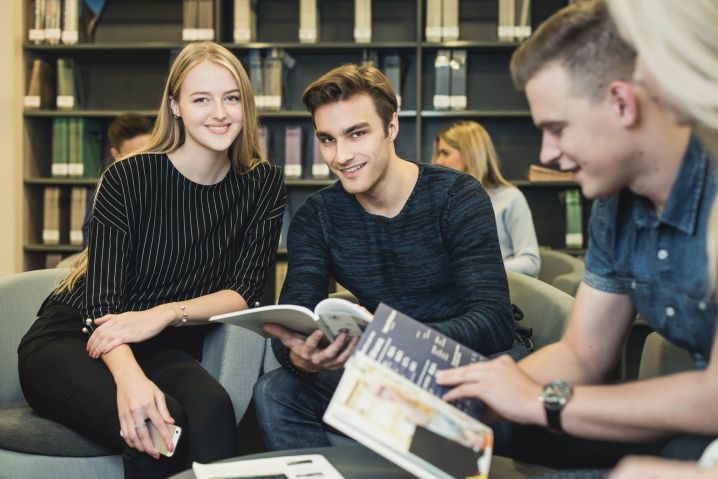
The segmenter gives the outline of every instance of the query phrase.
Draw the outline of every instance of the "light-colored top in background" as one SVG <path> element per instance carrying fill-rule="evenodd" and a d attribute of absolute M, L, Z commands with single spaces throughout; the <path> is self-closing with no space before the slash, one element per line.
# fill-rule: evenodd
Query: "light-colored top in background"
<path fill-rule="evenodd" d="M 490 196 L 496 219 L 498 236 L 502 255 L 506 269 L 528 275 L 537 278 L 540 268 L 540 260 L 538 244 L 530 209 L 524 196 L 518 188 L 501 186 L 496 188 L 486 188 L 487 192 Z"/>

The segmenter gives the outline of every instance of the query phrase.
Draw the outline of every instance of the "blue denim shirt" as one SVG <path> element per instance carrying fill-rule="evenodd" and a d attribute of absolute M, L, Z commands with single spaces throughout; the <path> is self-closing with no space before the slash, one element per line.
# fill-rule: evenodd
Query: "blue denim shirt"
<path fill-rule="evenodd" d="M 707 269 L 706 234 L 708 230 L 709 216 L 716 189 L 715 174 L 708 157 L 696 139 L 692 137 L 661 217 L 656 216 L 652 202 L 625 189 L 614 195 L 594 202 L 589 228 L 589 246 L 586 260 L 585 283 L 596 289 L 607 292 L 628 295 L 634 307 L 652 328 L 674 343 L 690 352 L 698 368 L 705 368 L 713 344 L 716 319 L 716 306 L 708 279 Z"/>

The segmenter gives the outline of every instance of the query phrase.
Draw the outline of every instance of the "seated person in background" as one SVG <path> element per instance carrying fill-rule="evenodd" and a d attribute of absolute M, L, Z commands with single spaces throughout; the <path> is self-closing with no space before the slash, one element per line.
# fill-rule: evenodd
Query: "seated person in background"
<path fill-rule="evenodd" d="M 149 142 L 152 128 L 152 125 L 148 118 L 142 115 L 134 113 L 123 113 L 115 118 L 110 124 L 107 131 L 107 137 L 110 148 L 110 153 L 113 162 L 118 159 L 140 149 Z M 89 239 L 89 231 L 90 221 L 95 194 L 95 190 L 91 188 L 88 192 L 85 214 L 83 224 L 83 247 L 87 247 Z"/>
<path fill-rule="evenodd" d="M 445 398 L 478 397 L 497 414 L 513 423 L 512 448 L 505 448 L 504 437 L 497 435 L 497 453 L 554 467 L 610 467 L 628 453 L 655 453 L 673 457 L 698 458 L 706 443 L 692 452 L 693 443 L 718 433 L 718 408 L 714 407 L 718 389 L 718 348 L 714 348 L 716 308 L 707 268 L 706 235 L 717 184 L 709 158 L 689 128 L 676 124 L 672 115 L 632 78 L 636 52 L 620 37 L 603 1 L 584 1 L 569 5 L 548 19 L 513 55 L 511 65 L 514 82 L 526 91 L 534 122 L 543 131 L 541 162 L 558 164 L 562 170 L 572 171 L 586 198 L 596 198 L 590 220 L 585 278 L 579 288 L 567 330 L 561 340 L 528 356 L 518 364 L 506 357 L 439 373 L 437 379 L 442 384 L 455 387 Z M 610 385 L 603 384 L 616 364 L 637 312 L 654 329 L 693 356 L 697 369 L 653 379 Z"/>
<path fill-rule="evenodd" d="M 212 462 L 237 454 L 236 419 L 231 399 L 221 384 L 199 363 L 210 316 L 246 308 L 260 298 L 276 251 L 286 197 L 281 170 L 263 159 L 259 144 L 257 116 L 250 83 L 244 68 L 231 52 L 214 42 L 193 42 L 183 48 L 170 69 L 150 142 L 134 155 L 112 163 L 101 176 L 90 226 L 90 241 L 75 268 L 42 305 L 37 318 L 18 347 L 19 378 L 26 401 L 39 414 L 62 424 L 121 455 L 126 478 L 163 478 L 191 467 L 193 461 Z M 171 451 L 169 424 L 179 425 L 183 430 L 173 457 L 160 456 L 150 438 L 149 428 L 156 428 Z"/>
<path fill-rule="evenodd" d="M 433 163 L 470 174 L 480 182 L 490 197 L 496 219 L 499 242 L 506 270 L 514 271 L 534 277 L 538 276 L 540 268 L 540 259 L 538 245 L 531 214 L 527 201 L 521 191 L 504 178 L 499 170 L 497 154 L 488 132 L 478 123 L 471 121 L 457 121 L 439 132 L 434 143 L 433 156 Z"/>
<path fill-rule="evenodd" d="M 382 301 L 487 356 L 512 348 L 516 335 L 511 313 L 506 274 L 502 263 L 491 201 L 475 178 L 444 168 L 404 160 L 396 155 L 395 143 L 399 130 L 396 97 L 383 73 L 369 65 L 344 65 L 328 72 L 305 89 L 303 101 L 311 113 L 324 160 L 340 181 L 311 195 L 294 216 L 288 234 L 288 271 L 279 302 L 312 308 L 327 296 L 331 277 L 344 286 L 370 311 Z M 342 367 L 358 341 L 341 335 L 328 347 L 320 347 L 321 330 L 306 337 L 271 324 L 264 328 L 278 339 L 272 340 L 273 351 L 283 367 L 262 376 L 255 387 L 254 396 L 260 428 L 267 447 L 274 450 L 331 445 L 321 419 L 342 374 Z"/>

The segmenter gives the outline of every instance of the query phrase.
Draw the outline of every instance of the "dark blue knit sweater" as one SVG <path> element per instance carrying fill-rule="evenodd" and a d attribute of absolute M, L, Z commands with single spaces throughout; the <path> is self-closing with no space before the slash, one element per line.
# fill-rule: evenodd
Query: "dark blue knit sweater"
<path fill-rule="evenodd" d="M 381 301 L 420 321 L 431 324 L 436 330 L 485 355 L 511 348 L 514 337 L 507 281 L 498 241 L 493 210 L 489 197 L 473 177 L 436 166 L 419 164 L 419 177 L 413 192 L 398 215 L 388 218 L 367 213 L 352 195 L 348 194 L 338 182 L 311 195 L 295 214 L 288 233 L 288 270 L 279 303 L 301 305 L 312 309 L 325 298 L 332 278 L 352 292 L 364 307 L 373 311 Z M 288 350 L 276 339 L 272 344 L 277 358 L 287 366 Z"/>

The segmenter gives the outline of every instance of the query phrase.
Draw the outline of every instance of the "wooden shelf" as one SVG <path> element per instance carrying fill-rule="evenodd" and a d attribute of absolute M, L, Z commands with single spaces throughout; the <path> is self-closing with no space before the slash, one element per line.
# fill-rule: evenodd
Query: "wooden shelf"
<path fill-rule="evenodd" d="M 580 188 L 580 185 L 574 182 L 570 181 L 539 181 L 517 180 L 509 180 L 516 186 L 522 188 L 550 188 L 565 189 Z"/>
<path fill-rule="evenodd" d="M 460 41 L 442 42 L 422 42 L 421 47 L 428 50 L 452 48 L 473 49 L 504 49 L 513 50 L 521 43 L 517 42 L 483 41 Z"/>
<path fill-rule="evenodd" d="M 508 118 L 531 118 L 530 110 L 422 110 L 420 113 L 421 117 L 426 118 L 475 118 L 479 117 Z"/>
<path fill-rule="evenodd" d="M 24 251 L 30 253 L 73 253 L 82 251 L 82 246 L 80 245 L 60 244 L 56 245 L 34 244 L 26 244 L 24 247 Z"/>
<path fill-rule="evenodd" d="M 335 183 L 338 179 L 285 179 L 286 186 L 305 187 L 320 187 L 329 186 Z"/>
<path fill-rule="evenodd" d="M 223 43 L 222 45 L 231 50 L 250 50 L 278 48 L 293 51 L 352 50 L 377 49 L 415 49 L 417 46 L 417 42 L 376 42 L 366 43 L 344 42 L 325 42 L 311 43 L 289 42 L 253 42 L 244 44 L 230 43 Z"/>
<path fill-rule="evenodd" d="M 80 186 L 84 185 L 89 186 L 94 186 L 99 180 L 99 178 L 27 178 L 23 181 L 25 185 L 48 186 Z"/>
<path fill-rule="evenodd" d="M 73 45 L 66 45 L 62 44 L 54 45 L 25 43 L 23 47 L 26 52 L 51 53 L 55 52 L 60 53 L 104 51 L 168 51 L 175 49 L 181 48 L 186 44 L 182 42 L 119 42 L 117 43 L 80 43 Z"/>

